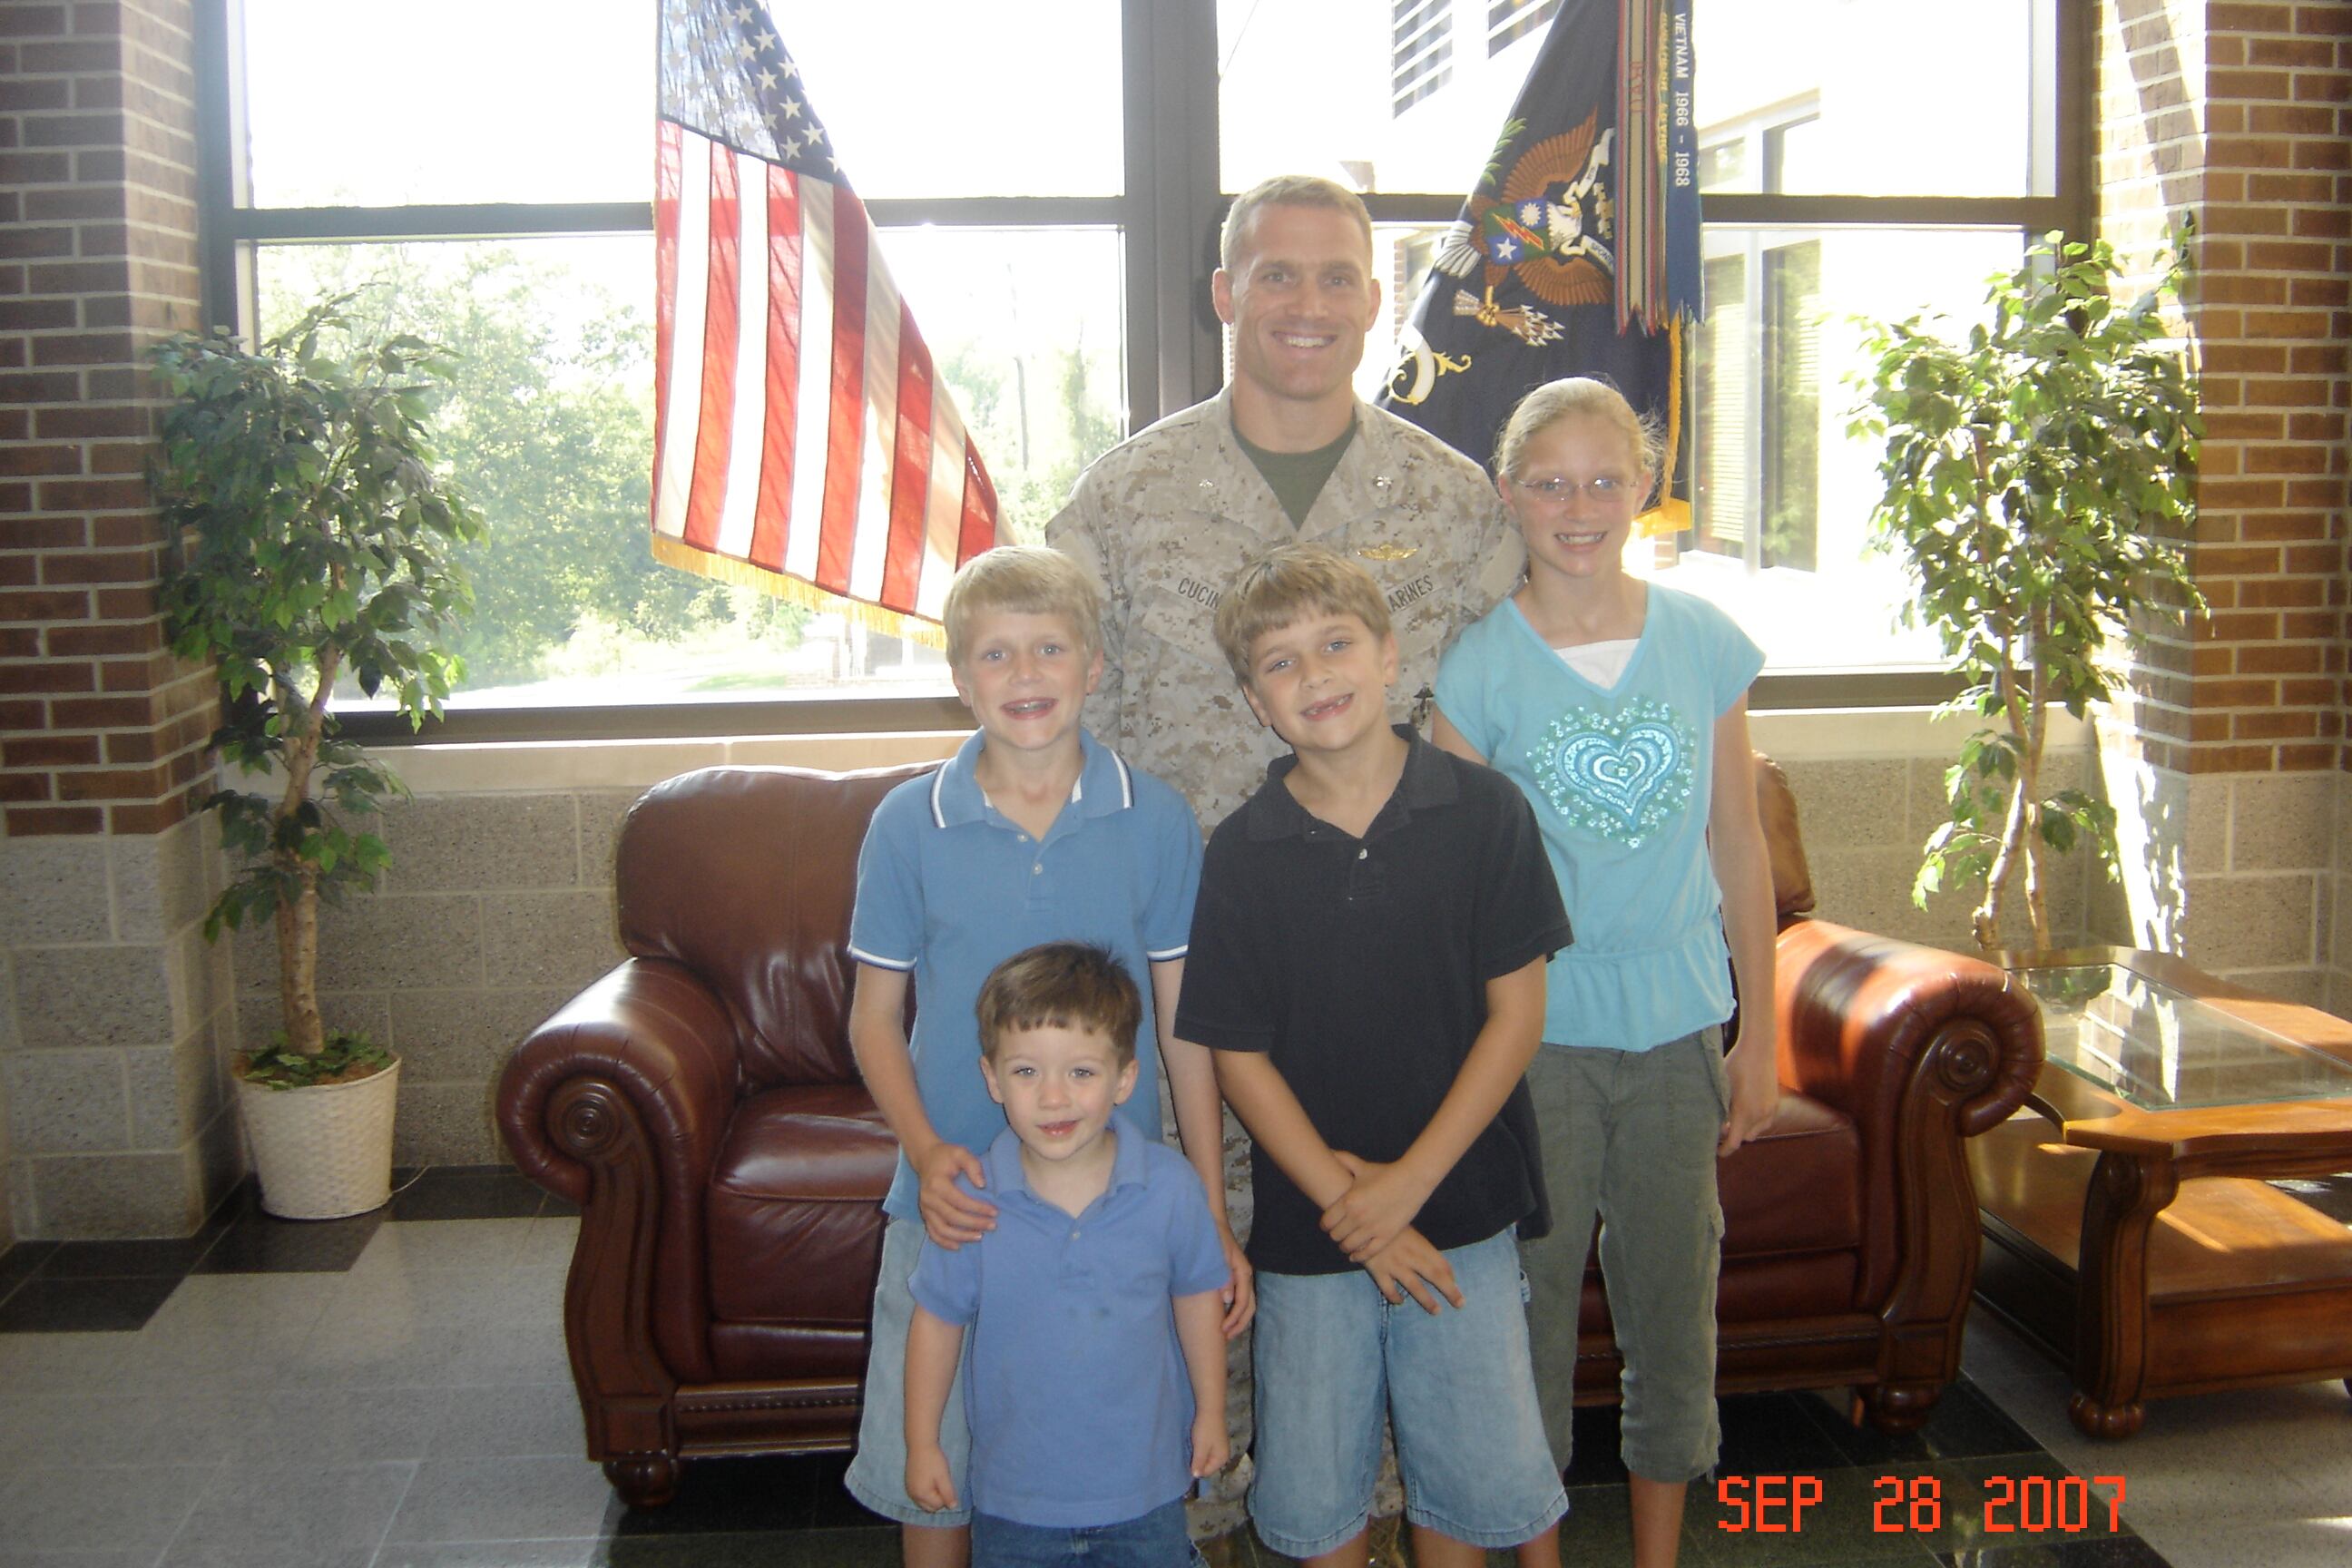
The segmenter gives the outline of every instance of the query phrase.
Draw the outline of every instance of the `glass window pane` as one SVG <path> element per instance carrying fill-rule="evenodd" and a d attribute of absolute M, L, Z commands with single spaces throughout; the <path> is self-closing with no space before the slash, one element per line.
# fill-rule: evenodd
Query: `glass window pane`
<path fill-rule="evenodd" d="M 243 0 L 252 200 L 257 206 L 642 200 L 651 195 L 655 0 Z"/>
<path fill-rule="evenodd" d="M 362 312 L 463 351 L 458 385 L 438 417 L 441 453 L 490 522 L 490 537 L 467 552 L 479 602 L 463 646 L 470 668 L 457 700 L 466 706 L 624 703 L 768 696 L 813 687 L 944 689 L 945 669 L 935 652 L 748 590 L 729 588 L 653 561 L 649 541 L 653 384 L 650 236 L 548 240 L 259 248 L 256 265 L 265 328 L 281 325 L 316 299 L 359 286 Z M 1109 230 L 1022 231 L 889 230 L 884 240 L 894 272 L 973 429 L 1015 535 L 1034 538 L 1084 465 L 1119 438 L 1122 374 L 1118 236 Z"/>
<path fill-rule="evenodd" d="M 1694 0 L 1697 99 L 1707 189 L 1862 195 L 2049 195 L 2054 179 L 2053 118 L 2047 110 L 2057 6 L 2049 0 L 1986 0 L 1971 5 L 1897 5 L 1877 0 Z M 1322 173 L 1369 192 L 1465 193 L 1483 166 L 1544 37 L 1553 6 L 1505 0 L 1365 0 L 1342 7 L 1323 0 L 1218 0 L 1222 184 L 1235 192 L 1276 173 Z"/>
<path fill-rule="evenodd" d="M 1323 174 L 1364 191 L 1466 193 L 1485 162 L 1543 36 L 1540 25 L 1503 38 L 1530 8 L 1489 0 L 1362 0 L 1342 6 L 1327 0 L 1218 0 L 1221 183 L 1237 192 L 1276 174 Z"/>
<path fill-rule="evenodd" d="M 888 230 L 885 239 L 894 276 L 932 349 L 940 376 L 953 390 L 999 495 L 1003 514 L 1018 538 L 1036 542 L 1085 466 L 1124 437 L 1125 377 L 1120 237 L 1111 229 L 995 230 L 926 226 Z"/>
<path fill-rule="evenodd" d="M 651 194 L 655 0 L 244 0 L 252 202 L 258 206 L 641 200 Z M 953 0 L 901 0 L 884 16 L 861 7 L 770 6 L 853 184 L 866 197 L 1117 194 L 1123 188 L 1119 7 L 1096 0 L 1022 0 L 1019 26 L 1006 25 L 1008 7 Z M 877 47 L 878 27 L 921 48 Z M 1050 79 L 1050 92 L 1006 85 Z"/>
<path fill-rule="evenodd" d="M 848 181 L 866 198 L 1006 195 L 1111 195 L 1124 190 L 1120 6 L 1107 0 L 897 0 L 887 6 L 770 5 L 783 46 L 801 68 L 812 105 L 830 133 Z"/>
<path fill-rule="evenodd" d="M 1940 663 L 1931 634 L 1895 629 L 1895 614 L 1909 593 L 1896 561 L 1867 547 L 1868 517 L 1882 490 L 1875 447 L 1845 435 L 1860 396 L 1845 378 L 1864 363 L 1855 316 L 1896 320 L 1924 310 L 1966 325 L 1982 317 L 1985 277 L 2017 266 L 2023 240 L 2014 229 L 1766 229 L 1709 225 L 1705 246 L 1708 313 L 1692 342 L 1694 525 L 1680 536 L 1632 542 L 1629 566 L 1718 602 L 1765 647 L 1770 669 Z"/>
<path fill-rule="evenodd" d="M 1693 0 L 1704 189 L 1717 191 L 1853 195 L 2039 195 L 2054 189 L 2054 123 L 2048 84 L 2054 77 L 2056 6 L 2048 0 L 1980 0 L 1971 5 L 1890 5 L 1882 0 Z"/>
<path fill-rule="evenodd" d="M 1895 615 L 1908 591 L 1895 562 L 1867 548 L 1868 516 L 1880 492 L 1876 451 L 1844 434 L 1859 398 L 1844 377 L 1863 362 L 1853 316 L 1899 319 L 1917 311 L 1948 314 L 1965 324 L 1981 316 L 1984 278 L 2018 265 L 2023 238 L 2013 229 L 1739 228 L 1708 225 L 1704 265 L 1708 312 L 1691 342 L 1693 528 L 1675 537 L 1631 542 L 1629 566 L 1718 602 L 1765 647 L 1771 669 L 1939 664 L 1932 635 L 1895 628 Z M 1375 227 L 1376 263 L 1390 295 L 1356 379 L 1360 395 L 1374 396 L 1394 363 L 1394 341 L 1440 228 L 1381 225 Z"/>

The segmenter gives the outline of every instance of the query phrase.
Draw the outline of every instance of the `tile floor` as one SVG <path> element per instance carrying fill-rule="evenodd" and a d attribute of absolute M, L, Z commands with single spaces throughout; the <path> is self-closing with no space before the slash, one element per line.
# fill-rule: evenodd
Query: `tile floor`
<path fill-rule="evenodd" d="M 509 1172 L 430 1171 L 378 1215 L 309 1226 L 271 1221 L 238 1201 L 187 1241 L 24 1246 L 0 1256 L 0 1568 L 852 1568 L 897 1563 L 895 1537 L 841 1493 L 839 1459 L 708 1461 L 690 1466 L 677 1501 L 647 1514 L 621 1509 L 586 1460 L 560 1334 L 561 1294 L 577 1218 Z M 1967 1373 L 1921 1435 L 1895 1441 L 1845 1426 L 1816 1395 L 1762 1395 L 1726 1401 L 1723 1476 L 1748 1497 L 1787 1495 L 1764 1476 L 1814 1476 L 1822 1492 L 1795 1531 L 1726 1531 L 1737 1515 L 1709 1490 L 1694 1491 L 1683 1560 L 1702 1568 L 1941 1563 L 1955 1568 L 2308 1568 L 2352 1561 L 2352 1403 L 2337 1384 L 2158 1403 L 2139 1438 L 2093 1447 L 2066 1424 L 2063 1378 L 1998 1322 L 1979 1313 L 1971 1324 Z M 1623 1562 L 1624 1523 L 1612 1417 L 1595 1411 L 1580 1429 L 1564 1562 Z M 2032 1523 L 2070 1475 L 2124 1475 L 2123 1531 L 2109 1531 L 2101 1488 L 2084 1531 L 1987 1532 L 1986 1504 L 2011 1490 L 2035 1513 L 1997 1510 L 1996 1520 Z M 1941 1506 L 1932 1529 L 1906 1528 L 1930 1478 Z M 1237 1564 L 1277 1562 L 1240 1539 L 1221 1555 Z M 1905 1503 L 1880 1510 L 1889 1475 L 1901 1479 Z"/>

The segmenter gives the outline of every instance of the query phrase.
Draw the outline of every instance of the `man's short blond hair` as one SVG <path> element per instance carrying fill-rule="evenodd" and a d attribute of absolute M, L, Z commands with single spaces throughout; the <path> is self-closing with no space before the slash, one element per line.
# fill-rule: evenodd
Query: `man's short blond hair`
<path fill-rule="evenodd" d="M 1319 207 L 1345 212 L 1354 219 L 1361 232 L 1368 253 L 1372 249 L 1372 230 L 1370 214 L 1360 195 L 1344 185 L 1318 175 L 1275 175 L 1237 196 L 1227 212 L 1221 230 L 1219 251 L 1221 267 L 1230 271 L 1234 266 L 1244 227 L 1260 208 L 1269 205 Z"/>
<path fill-rule="evenodd" d="M 1259 639 L 1311 614 L 1351 615 L 1360 619 L 1377 640 L 1391 633 L 1390 613 L 1381 590 L 1367 570 L 1325 545 L 1295 542 L 1278 547 L 1244 567 L 1224 590 L 1216 611 L 1213 635 L 1239 681 L 1255 690 L 1253 656 Z"/>
<path fill-rule="evenodd" d="M 1101 1035 L 1114 1049 L 1114 1058 L 1122 1068 L 1135 1059 L 1136 1040 L 1142 1016 L 1140 994 L 1131 976 L 1110 950 L 1090 943 L 1062 942 L 1031 947 L 1000 963 L 984 980 L 974 1006 L 983 1057 L 994 1061 L 1010 1034 L 1045 1026 Z"/>
<path fill-rule="evenodd" d="M 1096 584 L 1070 557 L 1045 545 L 1001 545 L 971 559 L 956 573 L 946 596 L 942 613 L 950 666 L 961 670 L 969 653 L 974 622 L 982 615 L 1000 612 L 1058 616 L 1067 621 L 1084 653 L 1090 656 L 1102 648 L 1100 594 Z"/>

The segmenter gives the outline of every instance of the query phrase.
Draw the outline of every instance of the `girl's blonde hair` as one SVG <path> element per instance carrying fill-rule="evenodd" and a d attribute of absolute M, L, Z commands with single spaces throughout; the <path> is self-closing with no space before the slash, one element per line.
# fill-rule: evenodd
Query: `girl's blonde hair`
<path fill-rule="evenodd" d="M 1538 433 L 1564 418 L 1577 415 L 1601 419 L 1618 429 L 1637 462 L 1645 481 L 1644 500 L 1660 469 L 1664 447 L 1663 432 L 1656 418 L 1637 413 L 1615 386 L 1604 380 L 1591 377 L 1568 377 L 1548 383 L 1525 395 L 1507 419 L 1495 450 L 1494 468 L 1496 478 L 1519 479 L 1526 447 Z"/>

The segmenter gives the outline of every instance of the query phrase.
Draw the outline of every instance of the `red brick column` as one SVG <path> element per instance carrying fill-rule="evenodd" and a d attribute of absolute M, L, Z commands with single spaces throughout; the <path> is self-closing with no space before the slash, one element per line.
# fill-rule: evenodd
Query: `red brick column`
<path fill-rule="evenodd" d="M 243 1158 L 220 1065 L 230 1027 L 226 954 L 202 942 L 201 921 L 217 857 L 188 807 L 209 774 L 203 750 L 215 713 L 210 676 L 164 651 L 156 599 L 163 536 L 143 478 L 156 408 L 142 367 L 150 342 L 198 319 L 196 92 L 191 0 L 13 0 L 0 9 L 0 1167 L 5 1184 L 5 1237 L 121 1237 L 186 1234 L 236 1179 Z"/>
<path fill-rule="evenodd" d="M 161 531 L 143 478 L 154 411 L 139 365 L 146 344 L 197 320 L 194 91 L 188 0 L 131 0 L 128 3 L 16 4 L 0 10 L 0 513 L 11 518 L 0 544 L 0 785 L 7 836 L 157 832 L 185 816 L 213 719 L 209 679 L 164 652 L 155 602 Z"/>
<path fill-rule="evenodd" d="M 2144 258 L 2185 218 L 2197 229 L 2182 327 L 2197 355 L 2206 423 L 2191 566 L 2211 612 L 2188 633 L 2157 626 L 2132 649 L 2134 698 L 2108 750 L 2109 794 L 2126 818 L 2127 874 L 2145 879 L 2134 895 L 2134 938 L 2313 1000 L 2352 1000 L 2352 973 L 2336 984 L 2320 939 L 2345 920 L 2335 826 L 2347 751 L 2347 433 L 2352 199 L 2352 7 L 2338 1 L 2102 0 L 2098 160 L 2102 229 L 2129 256 Z"/>

